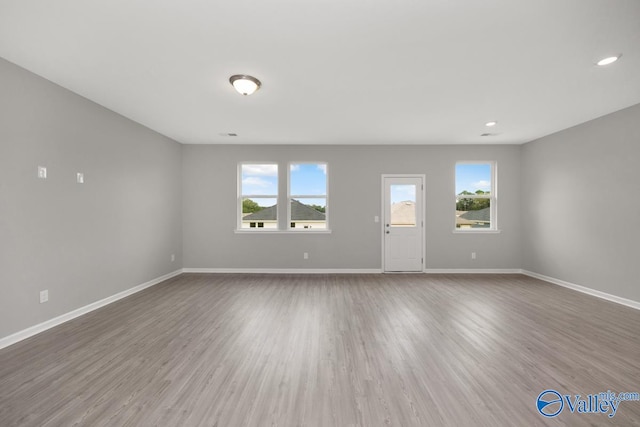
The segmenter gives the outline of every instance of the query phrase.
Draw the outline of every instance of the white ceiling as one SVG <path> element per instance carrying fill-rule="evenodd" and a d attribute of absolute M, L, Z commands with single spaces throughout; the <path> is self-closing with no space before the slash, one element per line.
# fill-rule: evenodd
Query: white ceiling
<path fill-rule="evenodd" d="M 640 102 L 640 0 L 287 0 L 0 0 L 0 56 L 182 143 L 357 144 L 450 144 L 523 143 Z M 243 97 L 234 91 L 228 80 L 232 74 L 250 74 L 260 79 L 264 86 L 252 96 Z M 605 68 L 593 65 L 599 58 L 623 52 L 621 60 Z M 489 129 L 483 124 L 496 119 L 499 126 Z M 487 130 L 499 135 L 481 137 Z"/>

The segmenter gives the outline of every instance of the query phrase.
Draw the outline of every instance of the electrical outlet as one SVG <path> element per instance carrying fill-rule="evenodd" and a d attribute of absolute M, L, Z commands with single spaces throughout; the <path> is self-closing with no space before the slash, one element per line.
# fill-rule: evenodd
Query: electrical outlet
<path fill-rule="evenodd" d="M 40 303 L 46 303 L 48 300 L 48 290 L 42 290 L 44 291 L 40 291 Z"/>
<path fill-rule="evenodd" d="M 471 255 L 471 259 L 474 260 L 476 259 L 476 252 L 472 252 Z"/>
<path fill-rule="evenodd" d="M 309 259 L 309 254 L 306 252 L 304 252 L 303 255 L 303 259 Z"/>

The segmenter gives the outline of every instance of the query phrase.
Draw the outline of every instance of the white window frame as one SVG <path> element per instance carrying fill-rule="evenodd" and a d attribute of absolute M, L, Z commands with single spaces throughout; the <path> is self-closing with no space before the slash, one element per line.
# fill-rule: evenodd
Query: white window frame
<path fill-rule="evenodd" d="M 330 232 L 329 213 L 329 166 L 327 161 L 290 161 L 287 166 L 287 225 L 286 230 L 296 233 L 304 232 L 313 233 L 325 233 Z M 302 164 L 324 165 L 326 169 L 326 188 L 324 196 L 313 195 L 291 194 L 291 169 L 292 165 L 304 165 Z M 291 203 L 292 199 L 305 199 L 303 198 L 321 199 L 325 199 L 325 219 L 326 227 L 321 229 L 292 228 L 291 225 L 292 220 Z"/>
<path fill-rule="evenodd" d="M 279 210 L 279 194 L 271 195 L 246 195 L 242 193 L 242 165 L 275 165 L 277 169 L 277 188 L 278 194 L 280 187 L 280 166 L 278 162 L 270 161 L 247 161 L 245 162 L 239 162 L 237 168 L 237 195 L 236 232 L 261 233 L 273 232 L 279 230 L 279 221 L 280 213 L 277 214 L 276 219 L 276 229 L 270 229 L 261 227 L 247 228 L 242 228 L 243 217 L 242 216 L 244 198 L 254 199 L 258 198 L 265 199 L 275 199 Z"/>
<path fill-rule="evenodd" d="M 498 196 L 497 173 L 497 161 L 481 161 L 475 160 L 473 161 L 457 161 L 454 166 L 453 170 L 454 180 L 454 201 L 453 206 L 454 208 L 453 233 L 469 234 L 478 233 L 483 234 L 500 233 L 500 229 L 498 227 Z M 456 173 L 456 167 L 459 165 L 464 165 L 477 164 L 490 165 L 490 171 L 491 187 L 489 196 L 485 195 L 466 195 L 462 198 L 477 199 L 489 199 L 490 203 L 490 228 L 483 229 L 481 228 L 456 228 L 456 219 L 455 215 L 457 200 L 460 196 L 456 192 L 456 182 L 457 178 Z"/>

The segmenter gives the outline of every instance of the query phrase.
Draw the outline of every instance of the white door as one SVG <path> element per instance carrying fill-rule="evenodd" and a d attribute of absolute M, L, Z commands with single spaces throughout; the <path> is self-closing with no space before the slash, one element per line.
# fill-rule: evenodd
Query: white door
<path fill-rule="evenodd" d="M 423 224 L 423 176 L 383 176 L 384 206 L 384 221 L 383 225 L 384 241 L 384 272 L 416 272 L 423 271 L 423 249 L 424 233 Z"/>

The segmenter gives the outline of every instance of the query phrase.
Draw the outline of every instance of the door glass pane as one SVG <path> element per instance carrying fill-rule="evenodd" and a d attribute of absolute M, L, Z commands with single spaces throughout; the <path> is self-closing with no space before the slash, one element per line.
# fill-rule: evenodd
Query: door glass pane
<path fill-rule="evenodd" d="M 390 199 L 391 203 L 390 210 L 390 225 L 396 227 L 416 227 L 416 186 L 412 184 L 390 184 Z"/>

